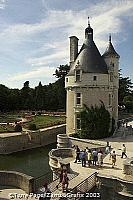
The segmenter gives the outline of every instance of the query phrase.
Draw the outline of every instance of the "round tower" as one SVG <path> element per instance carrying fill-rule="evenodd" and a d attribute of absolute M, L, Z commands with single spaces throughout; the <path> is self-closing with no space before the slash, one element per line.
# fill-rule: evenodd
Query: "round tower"
<path fill-rule="evenodd" d="M 83 44 L 79 52 L 77 52 L 77 47 L 75 48 L 70 47 L 71 52 L 69 52 L 73 55 L 69 57 L 74 59 L 70 61 L 71 65 L 70 66 L 70 70 L 65 80 L 65 86 L 67 93 L 67 108 L 66 112 L 67 118 L 67 125 L 66 129 L 68 134 L 75 133 L 80 129 L 80 121 L 79 114 L 85 103 L 89 107 L 101 104 L 101 100 L 103 102 L 106 108 L 115 119 L 116 121 L 118 114 L 117 108 L 118 106 L 118 99 L 117 101 L 118 95 L 118 59 L 119 55 L 114 55 L 114 51 L 115 51 L 111 42 L 111 37 L 109 43 L 109 50 L 108 49 L 102 57 L 93 39 L 93 30 L 90 25 L 90 23 L 88 20 L 88 26 L 85 30 L 85 39 Z M 71 40 L 74 40 L 74 44 L 78 45 L 76 37 L 70 37 Z M 111 80 L 111 71 L 113 74 L 113 82 L 109 81 L 109 76 Z M 108 50 L 112 55 L 107 55 Z M 71 41 L 69 45 L 73 44 Z M 112 95 L 114 99 L 112 101 Z"/>

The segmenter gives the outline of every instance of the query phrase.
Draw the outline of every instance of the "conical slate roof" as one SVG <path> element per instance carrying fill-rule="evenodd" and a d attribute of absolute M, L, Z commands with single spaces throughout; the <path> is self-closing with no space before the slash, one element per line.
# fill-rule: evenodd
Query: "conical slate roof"
<path fill-rule="evenodd" d="M 108 73 L 107 66 L 99 51 L 94 42 L 94 41 L 88 38 L 86 38 L 84 42 L 76 59 L 73 65 L 68 74 L 69 75 L 74 75 L 74 70 L 76 67 L 78 62 L 78 67 L 80 70 L 81 68 L 83 73 L 101 73 L 105 74 Z"/>
<path fill-rule="evenodd" d="M 93 40 L 93 30 L 90 26 L 90 23 L 88 23 L 88 27 L 85 30 L 85 40 L 81 48 L 75 61 L 68 74 L 69 75 L 74 75 L 74 71 L 78 64 L 78 69 L 82 69 L 82 72 L 85 73 L 101 73 L 106 74 L 108 73 L 107 66 L 98 49 L 95 44 Z"/>
<path fill-rule="evenodd" d="M 104 54 L 103 53 L 103 57 L 110 56 L 111 55 L 115 56 L 119 58 L 120 56 L 119 55 L 115 50 L 111 42 L 111 35 L 109 38 L 109 44 Z"/>

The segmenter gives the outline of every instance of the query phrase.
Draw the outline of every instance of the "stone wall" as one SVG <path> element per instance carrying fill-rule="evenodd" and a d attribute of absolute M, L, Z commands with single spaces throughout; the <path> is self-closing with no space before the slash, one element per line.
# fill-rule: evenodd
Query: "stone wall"
<path fill-rule="evenodd" d="M 95 143 L 90 141 L 91 140 L 84 139 L 80 139 L 72 137 L 69 137 L 69 138 L 71 141 L 72 146 L 76 145 L 74 146 L 78 145 L 82 151 L 84 149 L 87 147 L 91 149 L 97 148 L 95 149 L 101 149 L 103 152 L 105 150 L 105 146 L 103 146 L 99 143 Z"/>
<path fill-rule="evenodd" d="M 34 178 L 30 176 L 26 175 L 25 174 L 13 171 L 0 171 L 0 185 L 5 186 L 13 186 L 19 188 L 20 188 L 25 191 L 25 192 L 29 194 L 29 193 L 34 191 Z"/>
<path fill-rule="evenodd" d="M 98 174 L 97 178 L 99 185 L 99 189 L 101 194 L 102 200 L 108 200 L 106 199 L 111 200 L 129 200 L 133 198 L 133 182 L 120 179 L 116 177 L 109 177 Z"/>
<path fill-rule="evenodd" d="M 20 151 L 33 148 L 44 146 L 49 144 L 57 142 L 56 141 L 57 135 L 60 134 L 64 134 L 66 131 L 66 125 L 64 124 L 62 125 L 60 125 L 43 129 L 40 131 L 33 131 L 29 133 L 24 132 L 24 133 L 17 135 L 17 134 L 15 135 L 3 137 L 0 137 L 0 154 L 8 154 L 14 152 Z"/>
<path fill-rule="evenodd" d="M 129 175 L 131 175 L 133 178 L 133 156 L 132 158 L 128 158 L 124 161 L 123 166 L 123 170 L 124 174 Z"/>

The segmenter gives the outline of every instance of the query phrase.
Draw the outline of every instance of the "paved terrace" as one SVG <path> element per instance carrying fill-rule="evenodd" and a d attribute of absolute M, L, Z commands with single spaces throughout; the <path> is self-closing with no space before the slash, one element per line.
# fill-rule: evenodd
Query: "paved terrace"
<path fill-rule="evenodd" d="M 74 188 L 84 180 L 88 177 L 95 172 L 98 172 L 99 174 L 108 176 L 117 177 L 121 179 L 132 181 L 133 181 L 132 177 L 128 175 L 127 177 L 124 173 L 123 175 L 123 162 L 125 159 L 123 158 L 122 160 L 121 156 L 121 152 L 120 148 L 122 148 L 122 143 L 126 144 L 127 150 L 127 155 L 128 157 L 132 157 L 133 155 L 133 136 L 129 136 L 126 138 L 119 138 L 121 137 L 113 138 L 109 138 L 101 140 L 92 140 L 90 141 L 98 143 L 102 145 L 106 145 L 107 141 L 109 141 L 112 148 L 113 148 L 112 151 L 115 150 L 117 155 L 117 159 L 115 168 L 113 170 L 112 167 L 109 153 L 104 159 L 104 162 L 102 167 L 100 168 L 97 166 L 86 167 L 82 167 L 80 162 L 78 163 L 74 163 L 74 160 L 70 162 L 71 169 L 73 173 L 77 173 L 78 174 L 76 177 L 69 181 L 69 187 L 70 191 Z M 59 189 L 54 191 L 55 194 L 62 194 L 61 187 Z"/>
<path fill-rule="evenodd" d="M 109 159 L 110 156 L 108 154 L 104 159 L 104 163 L 102 167 L 101 168 L 90 166 L 92 167 L 83 167 L 82 168 L 81 163 L 74 163 L 74 160 L 70 162 L 70 165 L 73 172 L 74 173 L 78 174 L 78 175 L 70 180 L 69 185 L 70 190 L 72 189 L 96 171 L 102 175 L 113 176 L 123 179 L 129 180 L 129 181 L 133 179 L 129 176 L 125 176 L 123 173 L 123 163 L 124 159 L 121 158 L 121 150 L 118 149 L 122 148 L 122 143 L 126 144 L 127 149 L 127 153 L 128 157 L 132 157 L 133 155 L 133 136 L 129 136 L 125 138 L 116 137 L 118 138 L 109 138 L 102 140 L 90 140 L 97 143 L 99 143 L 102 145 L 106 145 L 106 142 L 109 141 L 111 146 L 112 146 L 113 150 L 115 150 L 117 155 L 117 160 L 116 165 L 114 169 L 112 169 L 111 162 Z M 4 199 L 2 200 L 11 199 L 8 197 L 9 193 L 14 193 L 25 194 L 25 192 L 24 191 L 20 189 L 4 188 L 0 188 L 0 200 Z M 55 194 L 60 194 L 62 193 L 61 188 L 60 186 L 59 189 L 54 191 Z M 36 198 L 28 198 L 28 200 L 32 199 L 33 200 Z M 26 198 L 20 198 L 23 200 Z M 17 200 L 17 198 L 13 198 L 16 200 Z"/>

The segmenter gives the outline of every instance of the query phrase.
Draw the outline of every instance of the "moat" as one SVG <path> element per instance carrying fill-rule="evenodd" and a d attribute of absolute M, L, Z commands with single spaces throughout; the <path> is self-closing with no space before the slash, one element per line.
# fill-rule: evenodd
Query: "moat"
<path fill-rule="evenodd" d="M 56 148 L 56 144 L 51 144 L 44 147 L 37 148 L 29 150 L 21 151 L 22 152 L 13 153 L 9 155 L 0 155 L 0 161 L 1 159 L 0 166 L 0 170 L 8 170 L 21 172 L 31 176 L 38 177 L 50 172 L 52 173 L 49 166 L 49 160 L 48 155 L 49 151 L 53 148 Z"/>

